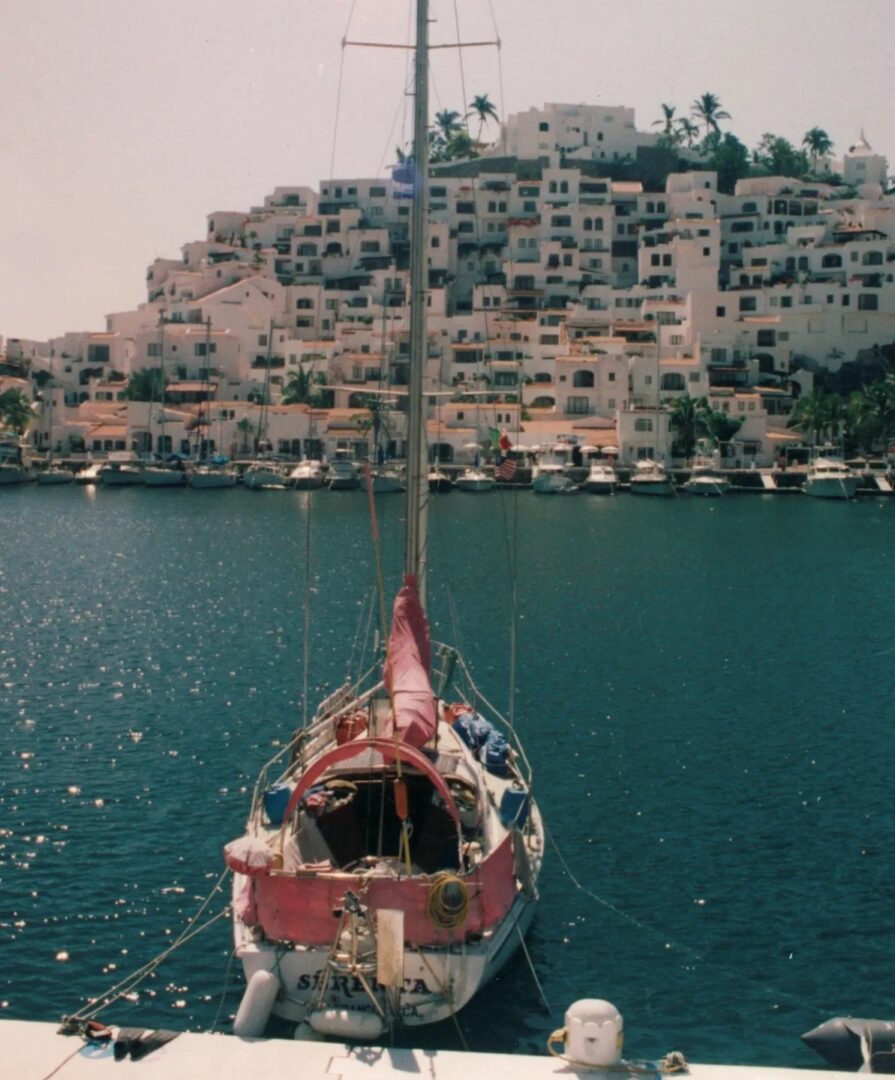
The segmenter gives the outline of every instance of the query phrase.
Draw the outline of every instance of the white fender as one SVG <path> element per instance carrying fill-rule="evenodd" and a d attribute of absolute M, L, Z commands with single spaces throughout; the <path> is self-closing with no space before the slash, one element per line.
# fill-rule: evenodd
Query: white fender
<path fill-rule="evenodd" d="M 279 980 L 272 972 L 265 970 L 257 970 L 251 976 L 240 1004 L 234 1023 L 234 1034 L 241 1038 L 258 1038 L 262 1037 L 268 1022 L 279 988 Z"/>
<path fill-rule="evenodd" d="M 379 1037 L 385 1030 L 383 1021 L 376 1012 L 363 1012 L 347 1009 L 330 1008 L 323 1010 L 317 1010 L 309 1016 L 308 1021 L 311 1027 L 318 1033 L 344 1039 L 372 1040 Z"/>

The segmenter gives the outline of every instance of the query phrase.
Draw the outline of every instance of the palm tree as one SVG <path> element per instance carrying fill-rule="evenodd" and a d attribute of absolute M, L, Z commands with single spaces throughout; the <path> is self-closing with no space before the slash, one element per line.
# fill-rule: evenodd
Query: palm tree
<path fill-rule="evenodd" d="M 160 399 L 165 381 L 163 371 L 161 367 L 155 368 L 143 368 L 134 372 L 130 375 L 125 393 L 127 400 L 136 401 L 152 401 Z"/>
<path fill-rule="evenodd" d="M 676 122 L 678 136 L 685 141 L 688 147 L 693 147 L 698 139 L 699 133 L 699 127 L 689 118 L 680 118 Z"/>
<path fill-rule="evenodd" d="M 673 399 L 671 406 L 671 415 L 670 422 L 672 430 L 676 432 L 676 446 L 680 451 L 680 456 L 687 458 L 691 457 L 694 451 L 700 425 L 701 415 L 709 405 L 705 397 L 697 399 L 687 395 Z"/>
<path fill-rule="evenodd" d="M 818 159 L 827 156 L 832 150 L 834 144 L 826 132 L 818 127 L 812 127 L 804 136 L 802 144 L 810 155 L 812 171 L 816 171 Z"/>
<path fill-rule="evenodd" d="M 728 442 L 743 424 L 745 418 L 737 417 L 732 417 L 726 412 L 714 410 L 707 398 L 703 398 L 700 402 L 697 430 L 699 434 L 709 440 L 713 448 L 718 448 L 721 443 Z"/>
<path fill-rule="evenodd" d="M 476 137 L 477 141 L 481 141 L 482 132 L 485 124 L 489 121 L 499 122 L 498 114 L 495 106 L 489 99 L 487 94 L 482 95 L 476 95 L 470 103 L 468 111 L 465 118 L 472 116 L 477 116 L 479 121 L 479 129 Z"/>
<path fill-rule="evenodd" d="M 249 434 L 253 432 L 254 426 L 248 418 L 246 416 L 237 423 L 236 427 L 241 433 L 241 445 L 240 449 L 243 454 L 249 451 L 248 440 Z"/>
<path fill-rule="evenodd" d="M 0 423 L 22 436 L 26 432 L 34 416 L 34 412 L 25 392 L 18 388 L 11 388 L 0 394 Z"/>
<path fill-rule="evenodd" d="M 291 374 L 283 392 L 282 399 L 282 404 L 303 404 L 311 401 L 312 371 L 299 367 L 299 369 Z"/>
<path fill-rule="evenodd" d="M 814 390 L 810 396 L 801 399 L 794 408 L 787 423 L 787 428 L 796 428 L 807 434 L 811 434 L 812 446 L 829 438 L 836 440 L 842 430 L 846 416 L 844 404 L 838 395 L 826 393 L 822 390 Z"/>
<path fill-rule="evenodd" d="M 705 92 L 691 104 L 691 113 L 696 119 L 704 124 L 706 135 L 712 132 L 716 134 L 720 133 L 718 121 L 731 118 L 730 114 L 723 110 L 719 99 L 714 93 Z"/>
<path fill-rule="evenodd" d="M 881 381 L 870 384 L 853 393 L 848 403 L 848 412 L 850 420 L 850 429 L 859 445 L 866 451 L 871 451 L 881 447 L 887 448 L 895 434 L 895 375 L 890 373 Z"/>
<path fill-rule="evenodd" d="M 453 110 L 445 109 L 435 114 L 435 120 L 436 136 L 441 138 L 445 144 L 449 143 L 451 139 L 460 129 L 459 121 L 460 119 L 460 114 Z"/>
<path fill-rule="evenodd" d="M 671 138 L 674 133 L 674 115 L 677 108 L 673 105 L 662 103 L 661 108 L 663 113 L 663 117 L 653 122 L 653 126 L 663 125 L 663 134 Z"/>

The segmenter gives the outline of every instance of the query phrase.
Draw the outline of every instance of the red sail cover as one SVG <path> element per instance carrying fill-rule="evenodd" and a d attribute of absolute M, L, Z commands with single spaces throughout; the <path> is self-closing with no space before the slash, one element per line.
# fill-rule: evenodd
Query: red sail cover
<path fill-rule="evenodd" d="M 435 735 L 437 721 L 436 705 L 429 681 L 431 654 L 427 620 L 419 598 L 416 576 L 407 575 L 394 603 L 392 623 L 384 672 L 384 678 L 394 706 L 394 724 L 400 740 L 414 747 L 420 747 Z"/>

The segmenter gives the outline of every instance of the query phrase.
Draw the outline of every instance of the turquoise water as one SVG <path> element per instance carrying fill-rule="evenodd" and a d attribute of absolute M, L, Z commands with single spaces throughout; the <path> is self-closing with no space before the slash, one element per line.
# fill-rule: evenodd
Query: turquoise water
<path fill-rule="evenodd" d="M 676 1047 L 695 1060 L 814 1065 L 797 1035 L 832 1014 L 892 1017 L 891 964 L 895 935 L 889 854 L 895 831 L 891 799 L 895 503 L 870 500 L 848 505 L 796 497 L 730 496 L 722 500 L 535 497 L 450 495 L 433 501 L 431 611 L 436 636 L 459 641 L 488 697 L 507 702 L 509 561 L 518 560 L 517 724 L 535 768 L 537 792 L 553 839 L 529 949 L 551 1011 L 545 1010 L 523 956 L 459 1020 L 474 1049 L 539 1051 L 571 1001 L 587 995 L 612 999 L 626 1017 L 626 1052 L 651 1058 Z M 56 1019 L 163 950 L 219 877 L 221 845 L 240 832 L 256 772 L 301 718 L 304 582 L 311 573 L 310 699 L 341 681 L 374 580 L 364 498 L 357 495 L 29 488 L 0 492 L 0 866 L 1 1016 Z M 220 921 L 168 960 L 131 1003 L 117 1005 L 108 1020 L 199 1029 L 233 1013 L 241 976 L 230 973 L 227 922 Z M 386 580 L 392 587 L 400 575 L 401 501 L 379 500 Z M 458 1047 L 452 1024 L 413 1034 L 416 1045 Z"/>

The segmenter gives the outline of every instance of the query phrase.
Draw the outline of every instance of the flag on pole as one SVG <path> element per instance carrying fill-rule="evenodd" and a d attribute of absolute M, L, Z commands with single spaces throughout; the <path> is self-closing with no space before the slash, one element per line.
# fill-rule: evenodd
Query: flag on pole
<path fill-rule="evenodd" d="M 517 465 L 516 461 L 507 457 L 502 457 L 495 470 L 495 476 L 500 480 L 504 482 L 510 482 L 513 478 L 517 469 Z"/>

